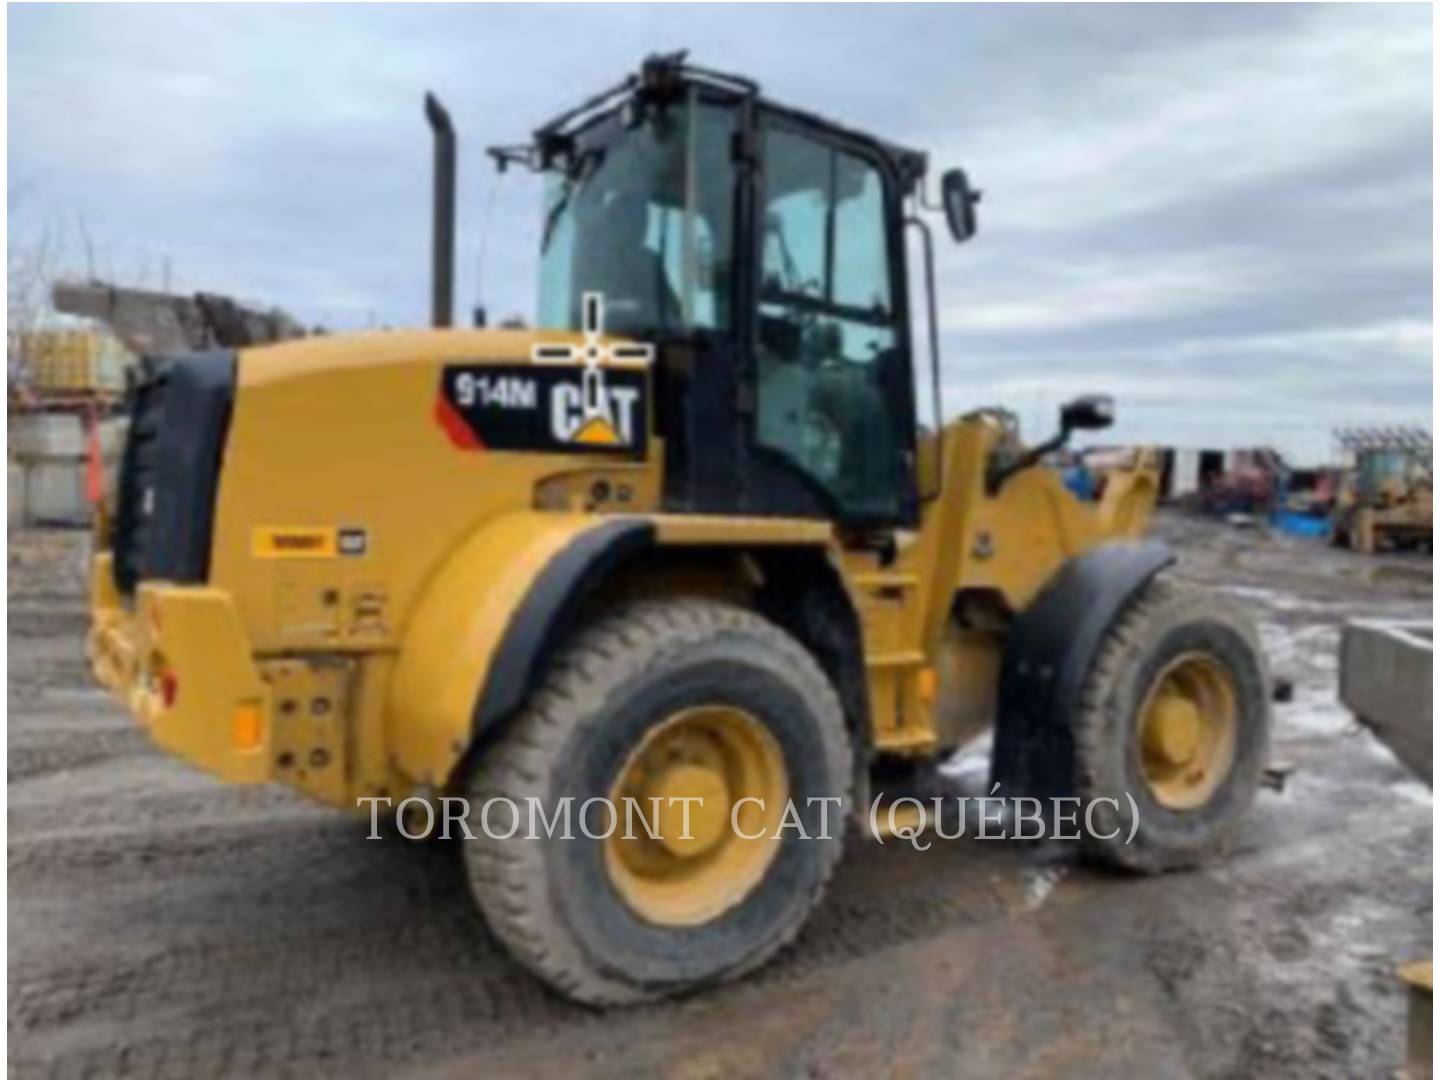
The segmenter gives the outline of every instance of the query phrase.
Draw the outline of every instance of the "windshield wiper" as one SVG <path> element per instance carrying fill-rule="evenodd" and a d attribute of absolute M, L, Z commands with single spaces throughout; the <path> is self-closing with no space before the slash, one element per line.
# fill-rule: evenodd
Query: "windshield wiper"
<path fill-rule="evenodd" d="M 552 236 L 560 217 L 569 205 L 574 191 L 574 185 L 569 185 L 556 203 L 547 214 L 542 231 L 541 250 L 542 254 L 548 249 Z"/>

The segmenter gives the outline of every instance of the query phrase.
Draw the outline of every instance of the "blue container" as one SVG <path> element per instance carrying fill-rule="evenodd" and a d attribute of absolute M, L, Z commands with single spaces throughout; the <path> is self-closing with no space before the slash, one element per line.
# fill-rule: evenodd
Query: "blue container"
<path fill-rule="evenodd" d="M 1327 517 L 1316 516 L 1292 511 L 1277 511 L 1272 516 L 1272 524 L 1281 531 L 1291 535 L 1306 538 L 1326 538 L 1330 532 L 1330 523 Z"/>

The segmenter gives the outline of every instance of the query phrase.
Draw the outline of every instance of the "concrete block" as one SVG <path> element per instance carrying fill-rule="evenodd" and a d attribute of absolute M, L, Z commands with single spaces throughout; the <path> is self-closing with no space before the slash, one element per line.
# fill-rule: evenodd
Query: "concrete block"
<path fill-rule="evenodd" d="M 9 420 L 9 448 L 11 455 L 22 461 L 73 458 L 83 458 L 88 452 L 84 421 L 82 415 L 66 412 L 39 412 L 14 415 Z M 128 425 L 127 417 L 106 417 L 99 422 L 99 439 L 102 458 L 117 459 L 121 454 Z"/>
<path fill-rule="evenodd" d="M 90 505 L 85 497 L 85 466 L 83 462 L 37 461 L 29 462 L 25 467 L 24 500 L 28 524 L 47 525 L 86 525 L 91 519 Z"/>
<path fill-rule="evenodd" d="M 1430 784 L 1432 777 L 1433 713 L 1433 624 L 1426 621 L 1357 620 L 1346 623 L 1342 632 L 1340 666 L 1340 696 L 1343 703 L 1393 751 L 1400 760 Z"/>
<path fill-rule="evenodd" d="M 84 452 L 83 430 L 79 417 L 69 413 L 54 412 L 50 413 L 27 413 L 11 416 L 9 428 L 9 446 L 11 454 L 23 461 L 45 458 L 78 457 Z"/>

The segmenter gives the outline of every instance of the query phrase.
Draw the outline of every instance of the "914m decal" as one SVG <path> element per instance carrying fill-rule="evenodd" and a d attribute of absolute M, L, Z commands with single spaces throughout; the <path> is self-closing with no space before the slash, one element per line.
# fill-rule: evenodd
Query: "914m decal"
<path fill-rule="evenodd" d="M 643 456 L 646 446 L 646 374 L 643 370 L 610 369 L 598 389 L 586 386 L 588 371 L 572 366 L 541 367 L 532 364 L 450 365 L 443 369 L 436 417 L 455 445 L 467 449 L 542 452 L 626 452 Z"/>
<path fill-rule="evenodd" d="M 456 445 L 464 448 L 538 452 L 588 452 L 645 454 L 647 432 L 646 369 L 654 356 L 649 344 L 608 344 L 601 341 L 604 321 L 603 299 L 599 293 L 584 294 L 584 343 L 536 343 L 530 364 L 453 364 L 443 368 L 436 409 L 437 419 Z"/>

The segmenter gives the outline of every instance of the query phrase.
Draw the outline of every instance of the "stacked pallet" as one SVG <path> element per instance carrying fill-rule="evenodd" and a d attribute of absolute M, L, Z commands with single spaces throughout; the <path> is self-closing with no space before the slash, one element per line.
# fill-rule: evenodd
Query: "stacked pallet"
<path fill-rule="evenodd" d="M 34 397 L 41 399 L 117 395 L 123 391 L 126 371 L 134 362 L 134 356 L 111 334 L 81 329 L 41 329 L 21 332 L 15 345 L 27 388 Z"/>

